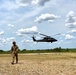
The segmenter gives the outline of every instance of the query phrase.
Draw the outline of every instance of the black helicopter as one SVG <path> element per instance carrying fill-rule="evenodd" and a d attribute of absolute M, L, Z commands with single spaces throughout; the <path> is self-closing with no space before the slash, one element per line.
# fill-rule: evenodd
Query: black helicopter
<path fill-rule="evenodd" d="M 41 34 L 40 35 L 46 36 L 42 38 L 44 39 L 36 40 L 34 36 L 32 37 L 33 39 L 33 41 L 38 42 L 52 42 L 50 43 L 58 41 L 57 40 L 57 39 L 50 37 L 52 36 L 48 36 L 44 34 L 39 33 Z"/>

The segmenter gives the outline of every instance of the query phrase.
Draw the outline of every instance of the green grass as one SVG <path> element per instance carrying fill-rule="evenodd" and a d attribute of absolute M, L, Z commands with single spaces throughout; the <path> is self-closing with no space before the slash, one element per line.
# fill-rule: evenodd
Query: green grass
<path fill-rule="evenodd" d="M 18 57 L 19 55 L 19 60 L 57 60 L 60 59 L 58 60 L 63 59 L 76 59 L 76 53 L 28 53 L 26 54 L 19 54 Z M 11 60 L 12 57 L 11 54 L 0 54 L 0 61 L 1 59 L 3 60 L 7 59 L 5 60 Z"/>

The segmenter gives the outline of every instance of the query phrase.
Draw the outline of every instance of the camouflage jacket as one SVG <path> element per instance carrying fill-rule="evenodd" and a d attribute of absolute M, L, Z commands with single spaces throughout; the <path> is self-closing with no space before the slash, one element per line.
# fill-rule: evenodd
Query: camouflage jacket
<path fill-rule="evenodd" d="M 18 46 L 16 45 L 11 47 L 11 52 L 15 54 L 19 53 L 18 52 Z"/>

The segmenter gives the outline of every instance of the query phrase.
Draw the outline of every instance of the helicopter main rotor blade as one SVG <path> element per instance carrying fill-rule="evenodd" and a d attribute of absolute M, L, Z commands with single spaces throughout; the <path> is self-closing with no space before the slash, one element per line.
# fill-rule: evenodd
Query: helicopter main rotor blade
<path fill-rule="evenodd" d="M 40 35 L 47 36 L 47 35 L 40 33 Z"/>
<path fill-rule="evenodd" d="M 62 33 L 59 33 L 52 36 L 60 35 Z"/>
<path fill-rule="evenodd" d="M 41 33 L 39 33 L 40 35 L 48 37 L 52 37 Z M 60 34 L 62 33 L 58 33 L 54 35 L 51 36 L 61 35 Z"/>

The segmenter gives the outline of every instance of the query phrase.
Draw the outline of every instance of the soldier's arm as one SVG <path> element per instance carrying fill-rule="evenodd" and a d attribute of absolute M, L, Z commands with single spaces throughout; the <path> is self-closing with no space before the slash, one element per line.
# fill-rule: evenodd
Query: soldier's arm
<path fill-rule="evenodd" d="M 10 53 L 12 53 L 13 49 L 13 47 L 11 47 Z"/>
<path fill-rule="evenodd" d="M 19 48 L 17 45 L 16 53 L 17 51 L 18 53 Z"/>

